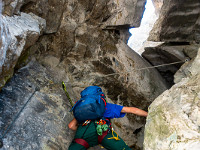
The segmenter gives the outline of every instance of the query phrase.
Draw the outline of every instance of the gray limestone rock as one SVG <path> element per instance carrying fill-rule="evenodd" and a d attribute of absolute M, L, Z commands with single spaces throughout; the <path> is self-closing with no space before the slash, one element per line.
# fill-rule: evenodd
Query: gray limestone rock
<path fill-rule="evenodd" d="M 103 27 L 108 28 L 124 26 L 135 27 L 139 27 L 144 9 L 144 8 L 146 1 L 144 0 L 139 0 L 141 1 L 135 0 L 110 0 L 108 4 L 108 8 L 111 13 L 111 16 L 107 19 L 103 25 Z"/>
<path fill-rule="evenodd" d="M 167 43 L 160 45 L 156 47 L 146 47 L 144 52 L 142 54 L 143 57 L 154 66 L 157 66 L 162 65 L 159 67 L 157 67 L 157 69 L 163 77 L 168 82 L 170 86 L 174 85 L 174 75 L 180 68 L 187 59 L 189 60 L 194 58 L 197 55 L 198 49 L 200 45 L 199 44 L 179 43 L 175 43 L 177 42 L 173 43 Z M 166 65 L 169 64 L 172 63 L 171 65 Z"/>
<path fill-rule="evenodd" d="M 199 38 L 200 36 L 200 19 L 199 15 L 200 11 L 200 1 L 198 0 L 193 0 L 192 2 L 187 0 L 183 0 L 180 2 L 176 0 L 164 0 L 160 16 L 150 34 L 149 40 L 152 41 L 183 42 L 200 42 Z"/>
<path fill-rule="evenodd" d="M 200 70 L 198 66 L 199 66 L 199 61 L 200 51 L 199 49 L 198 55 L 190 61 L 188 61 L 178 70 L 174 76 L 174 82 L 177 83 L 179 82 L 184 78 L 190 77 L 196 74 L 199 74 Z"/>
<path fill-rule="evenodd" d="M 58 29 L 60 25 L 60 23 L 62 19 L 62 15 L 64 10 L 64 5 L 65 7 L 66 0 L 62 0 L 56 1 L 58 0 L 53 0 L 47 1 L 49 0 L 13 0 L 5 1 L 3 0 L 5 4 L 4 5 L 4 9 L 3 13 L 6 15 L 11 16 L 16 15 L 20 15 L 21 12 L 28 13 L 32 13 L 46 20 L 46 27 L 44 31 L 44 32 L 49 34 L 51 33 L 55 33 Z"/>
<path fill-rule="evenodd" d="M 71 112 L 68 112 L 71 108 L 70 104 L 62 88 L 62 82 L 58 80 L 52 79 L 52 72 L 47 69 L 36 62 L 30 62 L 27 66 L 19 70 L 2 90 L 0 94 L 0 120 L 1 136 L 12 122 L 14 123 L 3 138 L 4 145 L 3 150 L 9 150 L 13 149 L 18 150 L 28 150 L 57 149 L 67 149 L 73 137 L 74 133 L 68 129 L 68 123 L 72 120 L 73 116 Z M 67 87 L 67 90 L 70 95 L 72 100 L 76 99 L 76 96 L 74 95 L 69 83 L 66 78 L 65 82 Z M 22 112 L 18 115 L 18 114 L 22 108 Z M 37 87 L 39 90 L 35 91 Z M 13 122 L 15 118 L 17 121 Z M 28 101 L 27 105 L 24 104 Z M 34 95 L 31 97 L 32 93 Z"/>
<path fill-rule="evenodd" d="M 0 65 L 1 63 L 0 70 L 0 77 L 1 75 L 0 84 L 0 88 L 2 88 L 6 82 L 13 74 L 14 68 L 23 50 L 33 45 L 41 34 L 42 34 L 46 24 L 45 25 L 45 20 L 33 14 L 29 14 L 21 13 L 21 15 L 19 16 L 8 17 L 4 17 L 4 22 L 3 27 L 8 31 L 6 35 L 3 37 L 7 39 L 2 43 L 7 45 L 7 48 L 1 47 L 2 52 L 5 53 L 1 56 Z"/>
<path fill-rule="evenodd" d="M 184 78 L 170 89 L 166 91 L 161 95 L 150 105 L 149 109 L 149 113 L 147 118 L 147 122 L 145 126 L 145 131 L 144 150 L 160 149 L 165 150 L 175 149 L 196 150 L 200 149 L 200 105 L 200 77 L 199 61 L 200 51 L 190 66 L 189 70 L 191 75 Z"/>

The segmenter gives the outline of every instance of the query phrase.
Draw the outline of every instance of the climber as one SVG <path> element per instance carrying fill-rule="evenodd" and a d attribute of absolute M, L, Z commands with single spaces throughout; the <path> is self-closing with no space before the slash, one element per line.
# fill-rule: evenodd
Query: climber
<path fill-rule="evenodd" d="M 69 147 L 69 150 L 85 150 L 90 147 L 97 146 L 95 145 L 101 144 L 105 149 L 112 150 L 130 150 L 130 149 L 126 144 L 117 134 L 112 128 L 111 126 L 110 119 L 124 117 L 126 113 L 130 113 L 146 117 L 148 113 L 147 112 L 142 110 L 135 107 L 125 107 L 120 105 L 108 103 L 106 102 L 104 94 L 102 94 L 101 88 L 96 86 L 90 86 L 81 92 L 81 100 L 80 100 L 76 103 L 75 108 L 75 109 L 79 110 L 77 112 L 73 110 L 75 118 L 68 124 L 69 129 L 76 131 L 76 133 L 74 139 Z M 97 120 L 93 115 L 91 118 L 88 111 L 92 110 L 94 114 L 95 114 L 94 110 L 97 111 L 96 103 L 94 103 L 90 106 L 95 106 L 96 109 L 91 109 L 85 104 L 85 100 L 90 101 L 91 96 L 89 95 L 94 91 L 95 87 L 100 93 L 102 101 L 103 101 L 101 106 L 101 101 L 97 100 L 98 101 L 97 106 L 99 103 L 99 107 L 101 107 L 105 106 L 105 107 L 101 109 L 105 109 L 102 114 L 103 114 L 100 119 L 98 115 Z M 84 106 L 83 108 L 79 107 L 78 106 L 80 105 Z M 86 114 L 86 118 L 85 118 L 84 118 L 84 114 Z M 92 98 L 94 98 L 94 94 L 93 93 Z M 80 104 L 82 101 L 84 105 Z M 81 120 L 83 118 L 85 119 Z M 89 96 L 90 98 L 87 97 Z M 104 103 L 105 105 L 102 104 Z M 78 116 L 76 115 L 79 114 Z"/>

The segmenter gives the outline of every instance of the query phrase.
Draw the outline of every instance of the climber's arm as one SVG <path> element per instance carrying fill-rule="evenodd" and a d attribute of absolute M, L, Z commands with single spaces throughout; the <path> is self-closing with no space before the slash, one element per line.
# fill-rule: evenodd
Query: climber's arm
<path fill-rule="evenodd" d="M 76 131 L 78 127 L 78 121 L 74 118 L 68 125 L 68 127 L 72 130 Z"/>
<path fill-rule="evenodd" d="M 135 107 L 123 107 L 121 111 L 121 113 L 131 113 L 141 116 L 147 117 L 148 113 L 146 111 L 139 109 Z"/>

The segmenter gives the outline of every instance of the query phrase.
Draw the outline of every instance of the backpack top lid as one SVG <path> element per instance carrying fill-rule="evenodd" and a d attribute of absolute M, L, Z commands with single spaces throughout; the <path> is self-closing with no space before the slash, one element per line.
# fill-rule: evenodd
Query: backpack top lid
<path fill-rule="evenodd" d="M 104 93 L 103 93 L 101 88 L 97 86 L 90 86 L 86 88 L 81 92 L 81 98 L 83 98 L 87 96 L 94 95 L 101 95 L 104 99 L 105 97 Z"/>
<path fill-rule="evenodd" d="M 102 118 L 104 114 L 106 105 L 106 100 L 104 99 L 105 97 L 104 93 L 103 93 L 101 88 L 97 86 L 90 86 L 86 88 L 81 92 L 81 97 L 79 101 L 77 101 L 73 108 L 72 108 L 74 116 L 79 123 L 81 123 L 85 121 L 86 120 L 94 120 Z"/>

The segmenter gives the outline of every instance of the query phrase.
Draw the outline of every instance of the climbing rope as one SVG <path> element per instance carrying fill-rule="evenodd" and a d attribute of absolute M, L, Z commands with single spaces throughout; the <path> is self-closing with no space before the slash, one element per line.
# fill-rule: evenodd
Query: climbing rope
<path fill-rule="evenodd" d="M 112 135 L 113 137 L 107 139 L 111 139 L 120 140 L 117 133 L 112 129 Z M 114 135 L 115 132 L 117 136 Z"/>
<path fill-rule="evenodd" d="M 128 71 L 125 73 L 120 72 L 116 73 L 114 73 L 103 75 L 101 76 L 105 77 L 119 74 L 125 74 L 135 71 L 145 70 L 149 69 L 156 68 L 164 66 L 168 66 L 170 65 L 182 63 L 187 62 L 191 59 L 187 58 L 184 60 L 175 62 L 166 64 L 159 65 L 148 67 L 132 69 L 133 70 Z M 72 106 L 73 108 L 73 104 L 71 98 L 70 98 L 68 93 L 66 89 L 65 83 L 69 83 L 67 82 L 62 82 L 62 86 L 66 94 L 66 95 L 68 98 L 70 102 L 70 103 Z M 82 88 L 85 88 L 86 84 L 82 85 L 84 86 L 79 85 L 81 89 Z M 57 85 L 57 84 L 59 85 L 60 83 L 52 83 L 53 86 L 53 84 Z M 90 85 L 89 83 L 88 86 Z"/>
<path fill-rule="evenodd" d="M 180 61 L 171 63 L 165 64 L 154 66 L 141 68 L 137 69 L 132 69 L 132 70 L 125 72 L 127 73 L 135 71 L 137 71 L 149 69 L 156 68 L 160 67 L 165 66 L 176 64 L 177 64 L 189 61 L 189 58 L 185 59 L 184 61 Z M 110 76 L 118 74 L 126 74 L 124 73 L 114 73 L 110 74 L 104 75 L 104 77 Z"/>
<path fill-rule="evenodd" d="M 4 147 L 3 146 L 3 139 L 13 125 L 17 119 L 20 115 L 21 113 L 32 98 L 35 93 L 35 92 L 41 90 L 37 87 L 36 86 L 35 90 L 24 105 L 15 117 L 13 121 L 12 121 L 8 127 L 4 132 L 2 136 L 0 136 L 0 148 Z"/>

